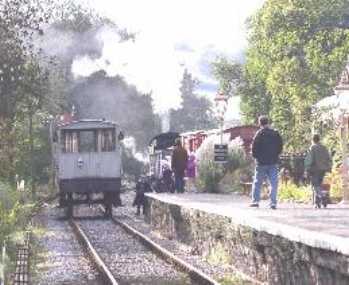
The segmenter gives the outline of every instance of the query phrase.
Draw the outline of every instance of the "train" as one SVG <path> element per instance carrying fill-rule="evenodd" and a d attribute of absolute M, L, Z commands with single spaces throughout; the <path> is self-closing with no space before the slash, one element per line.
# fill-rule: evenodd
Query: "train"
<path fill-rule="evenodd" d="M 73 217 L 74 206 L 82 204 L 104 204 L 106 218 L 111 216 L 113 207 L 121 206 L 120 194 L 121 190 L 122 165 L 121 152 L 121 142 L 125 136 L 117 123 L 101 119 L 82 119 L 78 120 L 69 117 L 59 121 L 51 132 L 51 138 L 56 185 L 58 189 L 59 205 L 65 209 L 67 218 Z M 182 142 L 190 152 L 195 152 L 207 137 L 217 134 L 218 130 L 208 130 L 183 133 L 172 132 L 162 133 L 151 139 L 149 146 L 149 156 L 150 166 L 149 175 L 152 179 L 155 192 L 164 192 L 168 188 L 174 188 L 173 185 L 168 187 L 169 182 L 164 181 L 164 171 L 170 170 L 171 155 L 175 139 L 180 138 Z M 223 130 L 231 135 L 231 140 L 240 135 L 246 145 L 247 150 L 258 127 L 254 126 L 241 126 Z"/>
<path fill-rule="evenodd" d="M 149 176 L 152 180 L 159 181 L 154 185 L 161 185 L 155 188 L 160 188 L 164 184 L 162 180 L 164 171 L 166 171 L 170 165 L 173 146 L 176 139 L 180 138 L 183 146 L 191 153 L 195 153 L 206 139 L 211 136 L 215 136 L 220 133 L 220 129 L 212 129 L 210 130 L 196 130 L 183 133 L 173 132 L 166 132 L 158 135 L 152 138 L 149 143 L 149 163 L 150 161 Z M 254 137 L 259 128 L 258 126 L 252 125 L 240 125 L 222 129 L 224 134 L 229 135 L 229 139 L 232 140 L 238 137 L 242 139 L 244 149 L 247 154 L 251 154 L 251 145 Z M 159 192 L 163 192 L 160 189 Z"/>
<path fill-rule="evenodd" d="M 56 171 L 55 179 L 59 194 L 59 202 L 60 206 L 66 209 L 66 214 L 68 218 L 73 216 L 74 205 L 82 204 L 102 204 L 105 208 L 105 215 L 109 218 L 112 214 L 112 207 L 121 205 L 120 193 L 121 189 L 122 162 L 121 159 L 121 141 L 125 137 L 119 125 L 114 122 L 107 121 L 103 119 L 85 119 L 83 120 L 74 120 L 57 124 L 53 133 L 52 139 L 53 151 L 53 158 Z"/>

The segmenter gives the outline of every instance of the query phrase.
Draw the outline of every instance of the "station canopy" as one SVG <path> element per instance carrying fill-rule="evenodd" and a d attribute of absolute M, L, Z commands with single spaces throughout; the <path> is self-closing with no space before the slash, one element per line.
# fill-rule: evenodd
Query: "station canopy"
<path fill-rule="evenodd" d="M 331 117 L 336 120 L 340 118 L 342 115 L 349 116 L 349 57 L 348 55 L 347 65 L 343 71 L 339 81 L 337 85 L 334 89 L 334 95 L 324 98 L 317 103 L 314 107 L 319 110 L 323 110 L 321 117 L 326 118 Z"/>
<path fill-rule="evenodd" d="M 336 120 L 344 113 L 348 113 L 349 109 L 349 94 L 346 96 L 340 95 L 342 96 L 335 95 L 327 97 L 324 98 L 314 105 L 315 109 L 316 110 L 322 110 L 321 115 L 320 115 L 322 119 L 331 119 L 331 118 Z"/>

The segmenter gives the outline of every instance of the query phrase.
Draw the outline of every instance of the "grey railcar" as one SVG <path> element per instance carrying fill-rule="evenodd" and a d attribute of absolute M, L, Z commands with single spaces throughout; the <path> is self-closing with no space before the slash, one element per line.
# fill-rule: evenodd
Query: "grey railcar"
<path fill-rule="evenodd" d="M 60 200 L 60 205 L 66 207 L 68 217 L 72 216 L 73 212 L 73 206 L 79 204 L 96 204 L 94 203 L 104 204 L 106 209 L 106 215 L 111 215 L 112 211 L 112 205 L 117 206 L 121 205 L 120 195 L 122 166 L 121 161 L 121 151 L 120 142 L 123 138 L 123 134 L 117 124 L 103 120 L 79 120 L 64 125 L 58 126 L 57 131 L 55 154 L 55 162 L 57 170 L 56 177 L 58 183 Z M 96 193 L 102 193 L 102 195 L 91 195 Z M 98 199 L 93 199 L 94 196 L 98 196 Z"/>

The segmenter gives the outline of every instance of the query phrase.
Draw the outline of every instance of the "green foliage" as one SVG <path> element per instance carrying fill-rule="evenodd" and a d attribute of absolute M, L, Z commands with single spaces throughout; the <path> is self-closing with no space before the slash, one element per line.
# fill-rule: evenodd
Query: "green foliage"
<path fill-rule="evenodd" d="M 347 26 L 346 19 L 349 9 L 349 3 L 344 0 L 325 1 L 327 0 L 306 0 L 292 1 L 280 0 L 267 0 L 263 6 L 249 21 L 249 28 L 250 32 L 246 63 L 243 69 L 243 74 L 239 89 L 241 97 L 241 108 L 246 122 L 254 122 L 259 114 L 268 114 L 272 119 L 274 124 L 280 131 L 285 141 L 287 150 L 302 150 L 307 143 L 311 127 L 311 106 L 320 99 L 331 94 L 334 86 L 344 66 L 349 49 L 349 31 Z"/>
<path fill-rule="evenodd" d="M 14 175 L 19 175 L 20 179 L 31 180 L 35 185 L 35 180 L 39 180 L 43 174 L 43 169 L 46 168 L 50 156 L 43 157 L 44 148 L 47 144 L 46 137 L 42 135 L 43 122 L 48 116 L 57 114 L 61 110 L 64 92 L 55 93 L 50 91 L 56 90 L 56 85 L 52 88 L 51 84 L 56 81 L 58 74 L 50 71 L 56 70 L 52 60 L 45 57 L 39 48 L 35 44 L 39 36 L 43 36 L 43 26 L 47 24 L 51 15 L 51 6 L 43 1 L 25 0 L 8 0 L 0 8 L 0 124 L 0 179 L 14 183 Z M 42 159 L 46 160 L 45 166 Z"/>
<path fill-rule="evenodd" d="M 28 205 L 22 204 L 23 197 L 8 184 L 0 182 L 0 217 L 1 215 L 0 224 L 0 245 L 2 245 L 4 240 L 10 236 L 14 232 L 19 229 L 21 229 L 25 226 L 31 207 L 32 206 Z"/>
<path fill-rule="evenodd" d="M 198 169 L 198 184 L 200 188 L 207 192 L 212 193 L 218 193 L 220 192 L 218 186 L 219 183 L 224 176 L 225 171 L 224 170 L 224 166 L 223 168 L 222 164 L 218 164 L 211 160 L 204 160 L 199 162 Z"/>
<path fill-rule="evenodd" d="M 13 272 L 14 268 L 14 263 L 16 252 L 16 243 L 19 239 L 21 235 L 20 233 L 23 231 L 30 217 L 30 214 L 34 209 L 32 204 L 23 204 L 24 199 L 26 201 L 24 193 L 20 193 L 16 191 L 8 184 L 1 182 L 0 183 L 0 250 L 2 250 L 2 246 L 6 243 L 6 253 L 5 264 L 1 264 L 1 259 L 0 262 L 0 268 L 3 267 L 5 268 L 5 275 L 9 272 Z"/>
<path fill-rule="evenodd" d="M 218 57 L 216 61 L 212 63 L 213 75 L 219 82 L 220 91 L 224 94 L 228 96 L 232 96 L 236 94 L 236 89 L 240 84 L 242 77 L 242 68 L 241 64 L 235 62 L 224 57 Z"/>
<path fill-rule="evenodd" d="M 242 147 L 241 141 L 239 139 L 229 142 L 228 149 L 227 162 L 223 164 L 214 162 L 214 148 L 215 138 L 207 138 L 197 151 L 198 169 L 198 179 L 197 179 L 200 189 L 210 193 L 219 193 L 224 190 L 219 185 L 223 178 L 227 176 L 234 178 L 230 181 L 228 186 L 230 190 L 235 190 L 236 185 L 233 185 L 234 182 L 240 183 L 240 176 L 247 174 L 251 166 L 251 160 L 246 155 Z"/>
<path fill-rule="evenodd" d="M 291 182 L 287 182 L 285 183 L 281 183 L 278 190 L 278 197 L 279 201 L 287 202 L 291 202 L 306 203 L 312 200 L 312 191 L 311 186 L 298 186 L 295 184 Z"/>
<path fill-rule="evenodd" d="M 226 285 L 248 285 L 253 284 L 252 282 L 244 280 L 238 276 L 236 275 L 231 274 L 226 276 L 225 276 L 217 281 L 219 281 L 219 284 Z"/>
<path fill-rule="evenodd" d="M 185 70 L 183 76 L 180 89 L 181 93 L 182 101 L 181 108 L 174 110 L 172 109 L 170 112 L 170 130 L 178 132 L 183 132 L 195 130 L 215 128 L 216 124 L 212 109 L 212 105 L 210 101 L 206 98 L 202 96 L 195 94 L 195 90 L 198 83 L 187 70 Z"/>
<path fill-rule="evenodd" d="M 343 197 L 342 178 L 342 176 L 339 168 L 334 168 L 331 173 L 326 174 L 324 181 L 326 183 L 330 184 L 330 195 L 331 199 L 337 200 L 341 200 Z"/>
<path fill-rule="evenodd" d="M 218 243 L 215 247 L 211 248 L 209 252 L 205 258 L 210 264 L 217 265 L 228 265 L 232 263 L 232 257 L 229 252 L 228 253 L 225 247 L 220 243 Z"/>

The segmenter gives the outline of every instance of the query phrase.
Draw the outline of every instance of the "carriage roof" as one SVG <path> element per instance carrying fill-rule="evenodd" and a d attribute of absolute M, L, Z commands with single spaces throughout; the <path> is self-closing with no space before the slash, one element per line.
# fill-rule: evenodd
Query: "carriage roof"
<path fill-rule="evenodd" d="M 101 129 L 107 129 L 114 128 L 119 125 L 116 124 L 116 123 L 104 120 L 100 119 L 102 120 L 84 120 L 74 121 L 72 122 L 58 127 L 62 130 L 82 130 Z"/>

